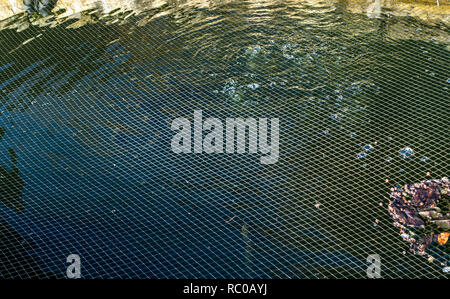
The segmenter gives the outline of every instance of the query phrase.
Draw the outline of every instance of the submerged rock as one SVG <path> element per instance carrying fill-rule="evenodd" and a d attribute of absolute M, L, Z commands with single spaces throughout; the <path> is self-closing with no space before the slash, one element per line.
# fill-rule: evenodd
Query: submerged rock
<path fill-rule="evenodd" d="M 392 199 L 388 207 L 388 211 L 394 220 L 394 225 L 400 228 L 400 233 L 403 239 L 409 242 L 413 252 L 422 255 L 427 254 L 427 249 L 433 244 L 439 244 L 439 246 L 448 246 L 447 240 L 448 240 L 450 221 L 448 189 L 449 191 L 449 181 L 446 177 L 440 180 L 427 180 L 419 183 L 392 188 L 390 197 Z"/>
<path fill-rule="evenodd" d="M 443 220 L 438 220 L 430 221 L 433 223 L 444 229 L 449 230 L 450 230 L 450 220 L 448 219 L 441 219 Z M 448 218 L 448 213 L 447 216 Z"/>

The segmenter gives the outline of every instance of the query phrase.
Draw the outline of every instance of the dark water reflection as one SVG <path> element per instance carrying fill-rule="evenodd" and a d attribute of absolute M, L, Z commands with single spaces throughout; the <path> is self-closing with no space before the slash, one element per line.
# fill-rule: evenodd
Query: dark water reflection
<path fill-rule="evenodd" d="M 3 216 L 10 226 L 34 242 L 31 252 L 53 273 L 65 273 L 65 258 L 75 252 L 82 257 L 83 277 L 366 277 L 366 256 L 373 253 L 382 255 L 384 277 L 438 277 L 448 256 L 441 252 L 435 264 L 409 253 L 407 244 L 402 241 L 386 210 L 389 186 L 423 180 L 428 171 L 435 177 L 448 176 L 448 93 L 449 81 L 448 28 L 442 25 L 427 25 L 413 19 L 387 16 L 371 19 L 364 15 L 350 14 L 340 5 L 282 2 L 259 4 L 250 2 L 217 4 L 208 9 L 160 7 L 134 16 L 128 12 L 102 17 L 92 10 L 82 13 L 85 26 L 69 29 L 77 20 L 64 18 L 51 26 L 26 25 L 25 16 L 16 16 L 0 34 L 0 125 L 5 131 L 0 150 L 2 165 L 10 165 L 9 148 L 17 154 L 16 166 L 24 183 L 21 199 L 26 210 L 21 215 L 5 208 Z M 280 117 L 280 158 L 278 164 L 263 166 L 255 155 L 174 155 L 170 148 L 170 121 L 181 116 L 192 118 L 193 109 L 202 109 L 205 117 Z M 414 159 L 400 159 L 399 151 L 407 145 L 415 151 Z M 367 144 L 372 146 L 365 159 L 357 158 Z"/>

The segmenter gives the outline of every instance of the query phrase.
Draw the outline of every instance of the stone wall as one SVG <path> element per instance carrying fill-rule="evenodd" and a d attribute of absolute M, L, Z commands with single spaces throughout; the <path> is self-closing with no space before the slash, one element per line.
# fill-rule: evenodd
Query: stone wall
<path fill-rule="evenodd" d="M 163 0 L 58 0 L 56 8 L 54 10 L 61 8 L 65 9 L 67 15 L 75 14 L 86 9 L 99 8 L 106 13 L 117 8 L 122 8 L 128 10 L 138 10 L 144 7 L 149 7 L 160 6 L 168 1 Z M 0 20 L 24 11 L 22 0 L 0 0 Z"/>
<path fill-rule="evenodd" d="M 415 16 L 425 21 L 434 22 L 438 21 L 446 24 L 450 24 L 450 9 L 449 0 L 328 0 L 332 2 L 344 4 L 346 10 L 353 12 L 366 14 L 370 17 L 376 16 L 380 10 L 388 9 L 394 15 L 408 15 Z M 208 7 L 211 3 L 220 2 L 228 2 L 234 0 L 59 0 L 56 9 L 63 8 L 67 11 L 63 15 L 72 15 L 84 10 L 92 8 L 98 8 L 106 13 L 117 8 L 121 8 L 127 10 L 133 10 L 138 12 L 148 8 L 158 7 L 168 2 L 183 5 L 195 4 L 204 7 Z M 4 19 L 18 13 L 23 12 L 23 7 L 22 0 L 0 0 L 0 20 Z M 264 0 L 264 4 L 270 2 L 270 0 Z M 307 0 L 310 2 L 316 1 L 314 0 Z M 260 0 L 253 0 L 258 2 Z"/>

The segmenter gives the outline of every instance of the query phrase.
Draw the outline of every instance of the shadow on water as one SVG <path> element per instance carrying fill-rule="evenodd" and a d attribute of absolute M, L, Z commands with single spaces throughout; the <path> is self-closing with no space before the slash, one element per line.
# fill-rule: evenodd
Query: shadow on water
<path fill-rule="evenodd" d="M 78 19 L 52 17 L 24 26 L 25 16 L 17 15 L 0 33 L 0 84 L 0 119 L 11 136 L 8 140 L 13 167 L 11 171 L 1 170 L 9 179 L 8 188 L 20 196 L 1 200 L 9 207 L 19 207 L 22 188 L 27 209 L 23 219 L 13 218 L 20 224 L 31 218 L 38 228 L 37 247 L 51 265 L 69 253 L 77 252 L 87 257 L 83 265 L 87 277 L 366 277 L 366 256 L 378 252 L 385 264 L 384 277 L 440 277 L 442 266 L 410 254 L 387 213 L 387 199 L 391 185 L 422 181 L 428 172 L 437 177 L 448 175 L 448 134 L 443 133 L 447 121 L 449 59 L 446 26 L 423 24 L 413 18 L 384 15 L 374 18 L 348 12 L 345 4 L 282 2 L 256 4 L 250 1 L 213 4 L 210 8 L 167 6 L 146 10 L 136 15 L 126 11 L 103 15 L 94 10 L 84 11 Z M 262 166 L 254 155 L 174 155 L 170 149 L 170 121 L 181 116 L 191 119 L 194 109 L 202 109 L 205 117 L 279 117 L 281 126 L 280 160 L 276 165 Z M 414 159 L 402 160 L 398 152 L 407 145 L 415 150 Z M 449 258 L 438 252 L 440 262 Z M 16 167 L 27 184 L 23 186 Z M 62 270 L 54 266 L 53 273 Z M 17 162 L 15 152 L 22 158 Z"/>
<path fill-rule="evenodd" d="M 31 278 L 35 277 L 46 278 L 56 278 L 56 276 L 41 270 L 44 265 L 29 254 L 35 248 L 36 244 L 30 240 L 24 237 L 17 232 L 7 222 L 0 214 L 0 253 L 1 257 L 0 266 L 0 278 Z M 10 172 L 5 166 L 0 166 L 0 202 L 10 209 L 18 213 L 23 213 L 25 208 L 21 199 L 24 183 L 19 175 L 19 171 L 16 166 L 17 162 L 17 157 L 13 149 L 8 149 L 12 164 Z M 6 130 L 0 127 L 0 142 Z"/>
<path fill-rule="evenodd" d="M 23 213 L 24 209 L 23 203 L 21 201 L 21 196 L 24 185 L 23 180 L 19 176 L 19 171 L 16 166 L 17 162 L 17 158 L 16 154 L 13 149 L 8 149 L 12 164 L 10 172 L 4 166 L 0 166 L 0 202 L 10 209 L 11 209 L 19 213 Z M 4 129 L 0 127 L 0 141 L 1 141 L 5 133 Z"/>
<path fill-rule="evenodd" d="M 36 248 L 36 244 L 15 231 L 1 216 L 0 219 L 0 251 L 2 258 L 0 265 L 0 278 L 7 279 L 15 279 L 19 278 L 23 279 L 42 278 L 57 278 L 58 276 L 42 270 L 46 267 L 39 259 L 31 256 L 30 252 Z"/>

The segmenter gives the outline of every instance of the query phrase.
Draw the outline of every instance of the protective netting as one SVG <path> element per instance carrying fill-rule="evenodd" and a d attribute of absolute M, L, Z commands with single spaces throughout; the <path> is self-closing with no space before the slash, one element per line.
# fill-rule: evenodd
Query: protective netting
<path fill-rule="evenodd" d="M 444 23 L 397 15 L 395 9 L 355 12 L 353 2 L 287 1 L 221 1 L 187 5 L 169 4 L 156 8 L 141 6 L 139 11 L 113 11 L 105 15 L 96 9 L 83 11 L 75 17 L 50 16 L 45 18 L 21 13 L 0 22 L 0 199 L 2 203 L 0 246 L 0 277 L 65 277 L 68 255 L 79 254 L 83 278 L 367 278 L 368 255 L 380 255 L 382 278 L 446 277 L 449 245 L 434 242 L 427 251 L 433 259 L 412 253 L 388 211 L 391 189 L 432 179 L 448 177 L 449 64 L 448 28 Z M 171 150 L 172 120 L 183 116 L 193 124 L 194 110 L 202 110 L 203 119 L 214 117 L 225 123 L 225 118 L 279 118 L 280 150 L 278 163 L 263 166 L 260 161 L 261 154 L 176 154 Z"/>

